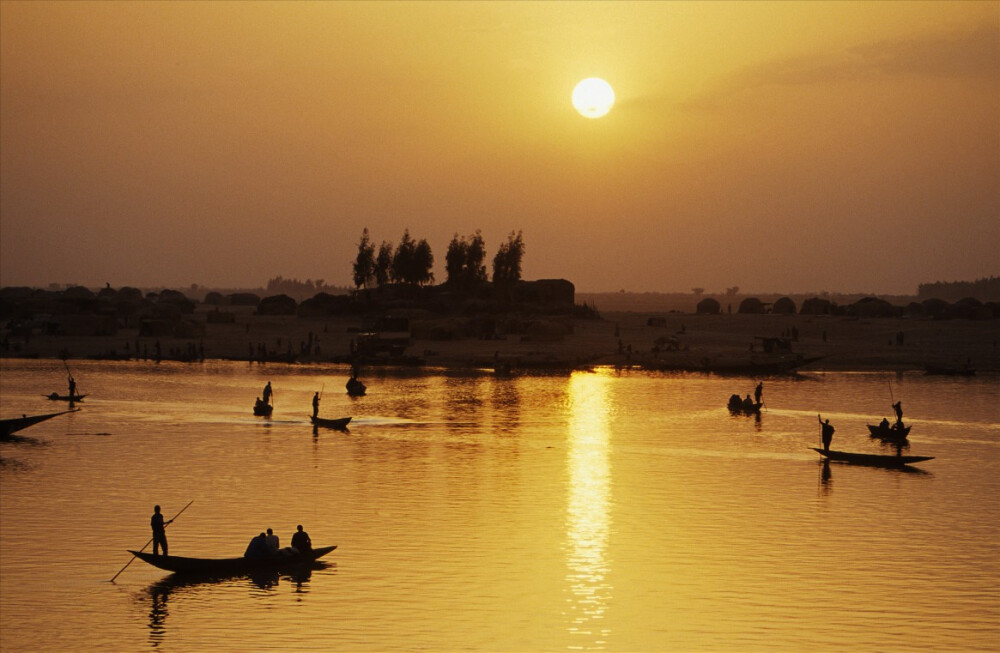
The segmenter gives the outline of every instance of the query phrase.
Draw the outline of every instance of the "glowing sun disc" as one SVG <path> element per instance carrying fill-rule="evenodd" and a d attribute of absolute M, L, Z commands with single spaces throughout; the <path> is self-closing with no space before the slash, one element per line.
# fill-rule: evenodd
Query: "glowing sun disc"
<path fill-rule="evenodd" d="M 582 116 L 593 119 L 602 117 L 610 111 L 615 101 L 615 93 L 609 83 L 602 79 L 592 77 L 580 81 L 573 90 L 572 97 L 572 105 Z"/>

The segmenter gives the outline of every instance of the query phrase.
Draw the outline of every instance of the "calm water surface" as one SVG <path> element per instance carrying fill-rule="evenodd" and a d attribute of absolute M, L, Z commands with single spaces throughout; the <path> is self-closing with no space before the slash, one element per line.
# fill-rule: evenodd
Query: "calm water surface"
<path fill-rule="evenodd" d="M 86 397 L 81 411 L 20 431 L 21 441 L 0 443 L 0 650 L 567 650 L 716 651 L 997 650 L 1000 634 L 1000 385 L 996 379 L 953 379 L 906 374 L 817 374 L 764 381 L 765 411 L 760 421 L 730 416 L 723 406 L 731 393 L 752 393 L 753 380 L 609 371 L 499 379 L 487 374 L 368 375 L 369 396 L 353 400 L 344 393 L 347 369 L 331 367 L 76 362 L 70 365 Z M 327 566 L 302 576 L 240 577 L 213 582 L 186 582 L 138 561 L 107 582 L 150 537 L 148 522 L 154 503 L 170 516 L 195 501 L 168 530 L 171 554 L 198 556 L 240 556 L 251 536 L 271 526 L 286 544 L 300 522 L 317 545 L 338 544 Z M 890 414 L 890 392 L 905 408 L 914 454 L 937 456 L 910 472 L 821 463 L 808 447 L 819 445 L 819 412 L 836 426 L 834 449 L 875 452 L 864 425 Z M 66 387 L 62 361 L 0 362 L 0 418 L 49 412 L 59 407 L 40 396 Z M 349 432 L 313 431 L 308 419 L 312 392 L 323 388 L 322 417 L 353 416 Z M 253 418 L 250 408 L 268 379 L 275 388 L 274 418 Z"/>

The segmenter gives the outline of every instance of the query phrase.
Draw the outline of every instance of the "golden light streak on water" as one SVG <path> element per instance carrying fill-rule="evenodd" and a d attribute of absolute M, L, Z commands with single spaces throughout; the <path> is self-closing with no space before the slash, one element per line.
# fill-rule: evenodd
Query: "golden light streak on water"
<path fill-rule="evenodd" d="M 567 612 L 569 635 L 583 635 L 590 648 L 602 648 L 610 632 L 603 620 L 612 589 L 606 579 L 608 571 L 606 552 L 610 526 L 610 491 L 611 481 L 608 386 L 611 379 L 602 374 L 577 373 L 571 377 L 568 390 L 570 409 L 567 462 L 569 479 L 566 526 L 567 530 L 567 583 L 571 593 Z"/>

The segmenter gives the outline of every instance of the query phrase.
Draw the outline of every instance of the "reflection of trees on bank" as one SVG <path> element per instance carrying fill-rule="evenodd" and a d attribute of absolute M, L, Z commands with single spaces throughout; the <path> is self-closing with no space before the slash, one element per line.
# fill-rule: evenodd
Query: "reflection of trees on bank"
<path fill-rule="evenodd" d="M 524 382 L 524 377 L 507 377 L 503 378 L 494 378 L 491 383 L 491 391 L 490 401 L 493 409 L 492 413 L 501 419 L 496 425 L 498 431 L 506 434 L 516 433 L 519 425 L 521 397 L 519 391 L 519 383 Z"/>

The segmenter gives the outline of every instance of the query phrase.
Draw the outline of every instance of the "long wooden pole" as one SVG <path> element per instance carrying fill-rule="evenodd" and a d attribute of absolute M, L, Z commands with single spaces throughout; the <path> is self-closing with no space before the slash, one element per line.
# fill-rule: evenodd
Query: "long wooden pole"
<path fill-rule="evenodd" d="M 137 557 L 133 554 L 132 558 L 109 580 L 113 582 L 134 560 Z M 165 524 L 164 528 L 171 523 L 193 503 L 193 500 L 192 500 Z M 153 539 L 152 537 L 139 551 L 141 552 L 152 543 Z"/>

